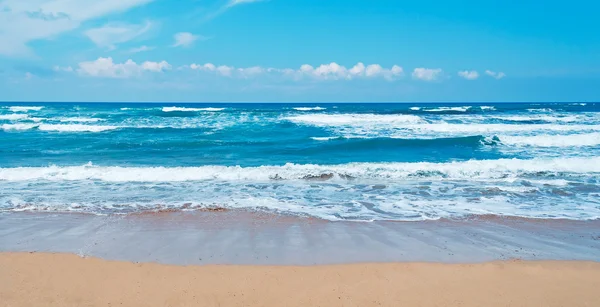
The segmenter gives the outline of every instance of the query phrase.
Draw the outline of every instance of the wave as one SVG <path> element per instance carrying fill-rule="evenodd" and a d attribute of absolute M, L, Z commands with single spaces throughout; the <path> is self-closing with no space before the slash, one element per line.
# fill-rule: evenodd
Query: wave
<path fill-rule="evenodd" d="M 336 149 L 349 149 L 349 147 L 369 148 L 378 147 L 386 147 L 390 149 L 394 147 L 423 147 L 460 146 L 466 146 L 477 147 L 483 145 L 496 145 L 500 143 L 500 140 L 496 137 L 486 137 L 479 135 L 474 136 L 439 138 L 400 138 L 396 137 L 386 138 L 344 137 L 311 137 L 311 139 L 322 142 L 329 141 L 333 141 Z M 339 144 L 339 142 L 343 142 L 343 144 Z"/>
<path fill-rule="evenodd" d="M 407 125 L 403 127 L 409 129 L 416 131 L 444 133 L 460 133 L 481 134 L 485 134 L 503 132 L 521 132 L 544 131 L 600 131 L 600 125 L 570 125 L 548 124 L 523 124 L 519 125 L 503 124 L 460 124 L 437 123 L 433 124 Z"/>
<path fill-rule="evenodd" d="M 41 106 L 11 106 L 7 108 L 10 109 L 8 110 L 15 112 L 22 112 L 35 111 L 39 111 L 45 107 Z"/>
<path fill-rule="evenodd" d="M 326 108 L 320 107 L 297 107 L 292 109 L 300 111 L 317 111 L 326 110 Z"/>
<path fill-rule="evenodd" d="M 37 127 L 37 125 L 35 124 L 4 124 L 0 127 L 5 131 L 16 130 L 28 130 Z"/>
<path fill-rule="evenodd" d="M 339 139 L 341 137 L 311 137 L 311 139 L 318 141 L 327 141 L 335 139 Z"/>
<path fill-rule="evenodd" d="M 511 132 L 512 133 L 522 132 L 527 133 L 537 131 L 557 132 L 600 131 L 600 124 L 544 124 L 532 124 L 470 123 L 458 123 L 436 122 L 430 123 L 418 116 L 397 114 L 391 115 L 365 114 L 307 114 L 282 118 L 297 124 L 332 128 L 339 136 L 348 137 L 412 137 L 416 134 L 422 136 L 439 137 L 441 133 L 443 137 L 456 134 L 477 135 L 491 135 Z M 564 120 L 572 120 L 575 118 L 565 118 Z M 530 119 L 534 117 L 523 117 Z M 549 120 L 555 118 L 545 118 Z M 557 121 L 562 120 L 558 117 Z"/>
<path fill-rule="evenodd" d="M 382 123 L 389 124 L 393 123 L 398 124 L 421 123 L 425 121 L 416 115 L 389 115 L 367 114 L 307 114 L 305 115 L 300 115 L 287 117 L 283 119 L 298 123 L 310 124 L 320 126 L 327 126 L 346 125 L 370 123 Z"/>
<path fill-rule="evenodd" d="M 412 111 L 419 111 L 439 113 L 450 113 L 450 114 L 458 112 L 462 113 L 467 112 L 473 110 L 492 111 L 497 109 L 493 106 L 460 106 L 456 107 L 437 107 L 433 108 L 413 107 L 408 108 Z"/>
<path fill-rule="evenodd" d="M 5 115 L 0 115 L 0 120 L 6 120 L 13 121 L 25 119 L 29 117 L 27 114 L 3 114 Z"/>
<path fill-rule="evenodd" d="M 463 106 L 459 107 L 441 107 L 430 109 L 425 109 L 422 111 L 429 112 L 446 112 L 450 111 L 457 112 L 465 112 L 472 108 L 471 106 Z"/>
<path fill-rule="evenodd" d="M 546 115 L 532 116 L 521 116 L 515 115 L 517 116 L 495 116 L 490 118 L 507 121 L 522 122 L 533 122 L 537 121 L 554 122 L 576 122 L 585 119 L 580 116 L 550 116 Z"/>
<path fill-rule="evenodd" d="M 0 168 L 0 180 L 11 181 L 46 180 L 59 181 L 95 180 L 111 182 L 172 182 L 213 180 L 224 181 L 258 181 L 287 180 L 386 179 L 447 179 L 497 179 L 510 180 L 521 177 L 531 177 L 554 178 L 561 173 L 597 175 L 600 171 L 600 157 L 581 158 L 532 159 L 528 160 L 517 159 L 473 160 L 459 162 L 437 163 L 426 162 L 408 163 L 353 163 L 337 165 L 288 164 L 281 166 L 242 167 L 238 166 L 164 167 L 126 167 L 85 165 L 81 166 L 67 166 Z"/>
<path fill-rule="evenodd" d="M 114 126 L 102 126 L 92 125 L 70 124 L 42 124 L 38 126 L 38 130 L 45 131 L 68 132 L 101 132 L 105 131 L 118 129 L 120 127 Z"/>
<path fill-rule="evenodd" d="M 600 133 L 591 133 L 587 134 L 563 135 L 546 135 L 524 136 L 500 136 L 499 138 L 502 144 L 508 145 L 521 146 L 551 147 L 572 147 L 595 146 L 600 145 Z"/>
<path fill-rule="evenodd" d="M 531 108 L 526 110 L 529 112 L 544 112 L 549 113 L 554 112 L 554 110 L 549 108 Z"/>
<path fill-rule="evenodd" d="M 5 124 L 1 126 L 3 130 L 7 131 L 10 130 L 28 130 L 36 128 L 41 131 L 68 132 L 101 132 L 105 131 L 118 129 L 120 127 L 114 126 L 99 126 L 93 125 L 71 124 Z"/>
<path fill-rule="evenodd" d="M 197 108 L 177 107 L 163 107 L 162 110 L 164 112 L 198 112 L 202 111 L 209 112 L 216 112 L 225 110 L 225 108 L 215 108 L 211 107 L 205 108 Z"/>
<path fill-rule="evenodd" d="M 104 119 L 94 118 L 84 118 L 74 117 L 72 118 L 66 118 L 60 119 L 60 122 L 96 122 L 101 121 Z"/>

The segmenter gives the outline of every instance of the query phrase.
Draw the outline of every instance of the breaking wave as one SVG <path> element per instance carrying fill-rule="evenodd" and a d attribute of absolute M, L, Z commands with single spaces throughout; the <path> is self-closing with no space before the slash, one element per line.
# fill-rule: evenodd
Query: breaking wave
<path fill-rule="evenodd" d="M 297 107 L 292 109 L 300 111 L 317 111 L 326 110 L 326 108 L 320 107 Z"/>
<path fill-rule="evenodd" d="M 45 107 L 39 106 L 11 106 L 7 108 L 10 109 L 8 110 L 15 112 L 22 112 L 35 111 L 39 111 Z"/>
<path fill-rule="evenodd" d="M 178 107 L 163 107 L 162 110 L 164 112 L 199 112 L 203 111 L 208 112 L 215 112 L 222 111 L 226 108 L 215 108 L 211 107 L 207 108 L 198 108 Z"/>
<path fill-rule="evenodd" d="M 96 180 L 112 182 L 171 182 L 212 180 L 229 181 L 243 180 L 248 181 L 291 180 L 364 179 L 408 179 L 412 178 L 435 179 L 506 179 L 524 177 L 543 177 L 553 178 L 558 174 L 600 174 L 600 157 L 580 158 L 533 159 L 527 160 L 518 159 L 474 160 L 459 162 L 437 163 L 424 162 L 410 163 L 351 163 L 339 165 L 286 164 L 282 166 L 236 167 L 215 165 L 195 167 L 128 167 L 94 166 L 90 164 L 79 166 L 67 166 L 0 168 L 0 180 L 13 181 L 40 180 Z"/>

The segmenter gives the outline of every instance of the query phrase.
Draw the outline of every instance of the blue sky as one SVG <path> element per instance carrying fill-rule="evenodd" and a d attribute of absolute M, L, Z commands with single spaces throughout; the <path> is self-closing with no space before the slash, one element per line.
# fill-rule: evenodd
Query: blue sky
<path fill-rule="evenodd" d="M 600 101 L 600 26 L 597 21 L 600 3 L 589 0 L 557 1 L 523 0 L 519 1 L 431 0 L 416 1 L 384 0 L 178 0 L 0 0 L 0 100 L 7 101 L 297 101 L 412 101 L 416 102 L 525 101 Z"/>

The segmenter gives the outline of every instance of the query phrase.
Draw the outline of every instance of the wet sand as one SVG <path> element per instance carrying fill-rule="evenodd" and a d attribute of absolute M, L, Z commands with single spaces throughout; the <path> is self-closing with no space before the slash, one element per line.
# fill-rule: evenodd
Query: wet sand
<path fill-rule="evenodd" d="M 0 306 L 389 306 L 600 306 L 600 262 L 541 262 L 512 261 L 470 264 L 400 263 L 331 265 L 325 266 L 237 266 L 229 265 L 183 266 L 109 261 L 66 254 L 32 253 L 0 253 Z"/>
<path fill-rule="evenodd" d="M 567 260 L 600 261 L 600 221 L 536 220 L 485 216 L 471 219 L 410 222 L 331 222 L 310 218 L 302 218 L 254 212 L 228 211 L 224 212 L 172 212 L 137 214 L 114 216 L 99 216 L 84 214 L 30 213 L 0 213 L 0 252 L 36 252 L 69 253 L 106 259 L 136 262 L 152 262 L 181 265 L 230 264 L 244 265 L 317 265 L 384 262 L 417 262 L 472 263 L 517 259 L 528 260 Z"/>

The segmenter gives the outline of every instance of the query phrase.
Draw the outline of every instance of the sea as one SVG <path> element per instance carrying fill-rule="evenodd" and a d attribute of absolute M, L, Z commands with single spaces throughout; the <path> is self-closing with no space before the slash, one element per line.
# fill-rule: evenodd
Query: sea
<path fill-rule="evenodd" d="M 216 210 L 246 210 L 335 221 L 415 221 L 493 216 L 545 219 L 592 220 L 600 218 L 600 103 L 470 103 L 448 104 L 416 103 L 316 103 L 294 104 L 268 103 L 206 103 L 198 104 L 164 103 L 14 103 L 0 103 L 0 213 L 23 212 L 76 212 L 100 215 L 123 215 L 144 212 Z"/>

